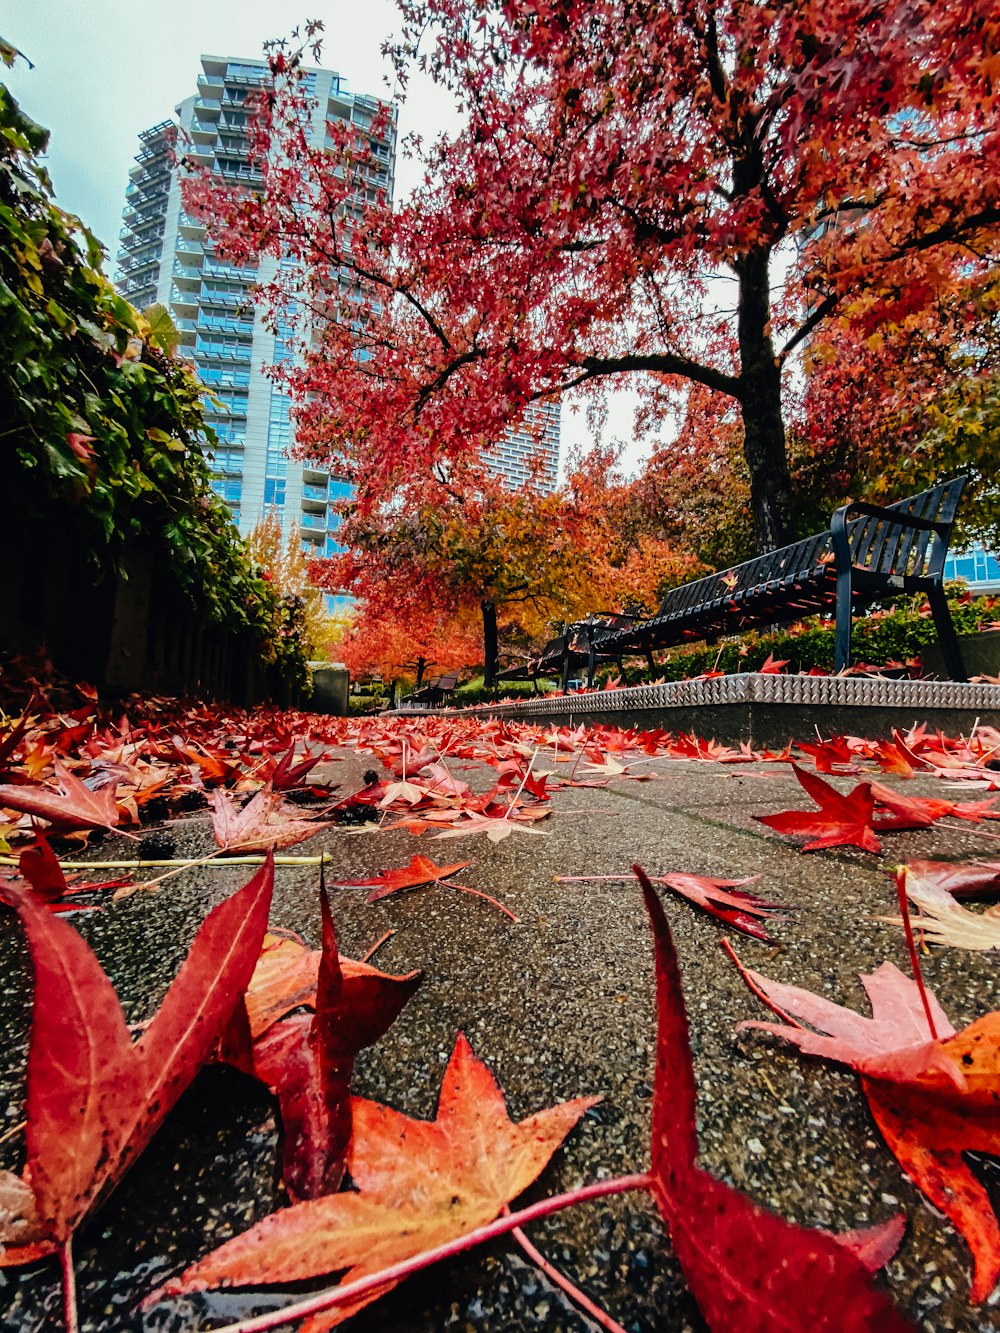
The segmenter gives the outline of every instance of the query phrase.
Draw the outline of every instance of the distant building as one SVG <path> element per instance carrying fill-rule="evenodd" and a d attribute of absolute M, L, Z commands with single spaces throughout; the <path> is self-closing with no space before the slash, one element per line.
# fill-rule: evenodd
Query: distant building
<path fill-rule="evenodd" d="M 336 554 L 339 517 L 330 505 L 350 494 L 350 485 L 328 469 L 288 458 L 292 435 L 289 396 L 273 383 L 265 369 L 291 355 L 282 338 L 267 329 L 251 298 L 250 287 L 274 278 L 277 260 L 262 260 L 259 267 L 230 267 L 216 257 L 204 225 L 183 210 L 179 178 L 171 167 L 172 137 L 177 125 L 185 132 L 184 157 L 234 183 L 252 184 L 262 179 L 248 152 L 246 98 L 271 82 L 264 60 L 203 55 L 195 93 L 176 106 L 176 121 L 165 120 L 140 134 L 140 148 L 129 176 L 118 258 L 118 288 L 140 310 L 157 301 L 169 308 L 181 335 L 180 353 L 192 361 L 208 391 L 204 410 L 220 442 L 213 455 L 216 490 L 229 507 L 240 530 L 246 535 L 266 509 L 278 510 L 286 536 L 296 532 L 308 556 Z M 529 475 L 528 459 L 537 451 L 543 455 L 542 485 L 551 490 L 557 482 L 559 442 L 559 403 L 549 402 L 532 409 L 534 421 L 543 423 L 537 439 L 528 427 L 511 431 L 489 460 L 513 487 L 524 484 Z M 308 91 L 316 103 L 311 129 L 314 145 L 326 141 L 328 120 L 345 120 L 369 130 L 376 112 L 387 104 L 375 97 L 350 92 L 345 79 L 333 71 L 310 69 L 306 74 Z M 396 110 L 392 107 L 384 138 L 369 137 L 374 158 L 370 184 L 393 195 L 397 133 Z"/>
<path fill-rule="evenodd" d="M 185 157 L 235 183 L 255 183 L 261 176 L 248 157 L 246 97 L 270 83 L 269 69 L 263 60 L 204 56 L 196 93 L 176 106 L 177 122 L 165 121 L 143 132 L 127 190 L 118 270 L 120 291 L 140 309 L 159 301 L 169 308 L 181 333 L 181 354 L 191 359 L 207 389 L 206 415 L 220 442 L 214 456 L 215 486 L 244 535 L 267 509 L 279 510 L 285 534 L 297 533 L 307 555 L 334 555 L 339 518 L 329 505 L 350 493 L 350 485 L 326 469 L 288 458 L 292 435 L 288 397 L 272 381 L 264 368 L 288 357 L 283 341 L 267 329 L 249 294 L 253 283 L 270 281 L 276 271 L 277 260 L 263 260 L 258 268 L 228 266 L 216 259 L 204 225 L 183 211 L 178 176 L 170 167 L 170 138 L 176 122 L 186 134 Z M 346 120 L 367 130 L 383 102 L 374 97 L 351 93 L 338 73 L 316 69 L 306 72 L 308 91 L 317 103 L 312 122 L 313 142 L 322 144 L 329 120 Z M 396 148 L 396 116 L 393 108 L 385 138 L 370 138 L 376 164 L 371 171 L 371 185 L 392 194 Z"/>
<path fill-rule="evenodd" d="M 556 488 L 558 476 L 560 439 L 560 400 L 540 401 L 529 408 L 524 422 L 519 428 L 511 428 L 500 445 L 487 453 L 486 457 L 491 466 L 515 489 L 525 484 L 531 474 L 531 460 L 537 456 L 542 464 L 537 481 L 543 491 L 550 492 Z"/>
<path fill-rule="evenodd" d="M 950 553 L 946 558 L 944 568 L 944 576 L 945 580 L 962 579 L 966 581 L 970 591 L 977 593 L 1000 593 L 1000 558 L 995 554 L 986 550 L 979 544 L 961 552 Z"/>

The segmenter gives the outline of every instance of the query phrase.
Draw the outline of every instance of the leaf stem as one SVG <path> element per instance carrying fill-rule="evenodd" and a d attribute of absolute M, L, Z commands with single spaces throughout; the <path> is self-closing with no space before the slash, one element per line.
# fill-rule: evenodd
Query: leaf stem
<path fill-rule="evenodd" d="M 625 1329 L 548 1261 L 529 1239 L 519 1226 L 511 1233 L 530 1261 L 551 1281 L 608 1333 L 626 1333 Z"/>
<path fill-rule="evenodd" d="M 4 1144 L 26 1129 L 27 1121 L 21 1121 L 8 1129 L 0 1135 L 0 1145 Z"/>
<path fill-rule="evenodd" d="M 66 1333 L 78 1333 L 78 1323 L 76 1285 L 72 1256 L 72 1237 L 68 1237 L 59 1250 L 63 1295 L 64 1324 Z"/>
<path fill-rule="evenodd" d="M 924 983 L 918 954 L 914 939 L 908 897 L 906 891 L 906 865 L 900 865 L 897 869 L 896 879 L 897 895 L 902 916 L 902 922 L 908 951 L 914 976 L 919 992 L 932 1040 L 939 1040 L 928 996 Z"/>
<path fill-rule="evenodd" d="M 368 963 L 372 958 L 386 942 L 394 936 L 396 930 L 387 930 L 367 951 L 359 960 L 361 963 Z"/>
<path fill-rule="evenodd" d="M 447 881 L 439 881 L 434 882 L 445 887 L 450 887 L 480 898 L 497 907 L 500 911 L 517 924 L 521 924 L 521 919 L 497 899 L 483 892 L 470 887 Z"/>
<path fill-rule="evenodd" d="M 767 995 L 754 981 L 736 953 L 728 938 L 722 937 L 721 946 L 734 963 L 746 985 L 761 1001 L 764 1005 L 790 1026 L 801 1029 L 804 1025 L 770 999 Z"/>
<path fill-rule="evenodd" d="M 213 1333 L 267 1333 L 290 1322 L 324 1312 L 401 1281 L 412 1274 L 482 1243 L 511 1232 L 530 1222 L 550 1215 L 572 1205 L 627 1192 L 652 1189 L 652 1178 L 647 1172 L 596 1182 L 540 1201 L 515 1213 L 505 1215 L 460 1237 L 355 1281 L 331 1288 L 281 1309 L 217 1328 Z"/>

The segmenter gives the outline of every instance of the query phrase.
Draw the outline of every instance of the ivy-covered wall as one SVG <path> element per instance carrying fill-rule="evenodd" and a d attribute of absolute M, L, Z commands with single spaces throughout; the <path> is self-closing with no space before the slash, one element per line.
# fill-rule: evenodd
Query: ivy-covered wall
<path fill-rule="evenodd" d="M 102 272 L 102 248 L 90 232 L 53 202 L 50 177 L 39 159 L 49 135 L 22 112 L 5 87 L 0 88 L 0 502 L 21 568 L 21 605 L 0 604 L 0 633 L 9 647 L 24 647 L 24 638 L 45 624 L 45 608 L 32 601 L 32 571 L 37 569 L 37 591 L 49 584 L 55 557 L 67 582 L 94 590 L 93 625 L 98 633 L 128 552 L 140 550 L 164 571 L 200 624 L 239 635 L 286 679 L 304 679 L 305 667 L 292 616 L 249 557 L 224 505 L 212 489 L 205 451 L 215 443 L 199 402 L 200 386 L 190 369 L 172 355 L 176 332 L 161 306 L 139 314 L 117 293 Z M 63 637 L 59 625 L 45 639 Z"/>

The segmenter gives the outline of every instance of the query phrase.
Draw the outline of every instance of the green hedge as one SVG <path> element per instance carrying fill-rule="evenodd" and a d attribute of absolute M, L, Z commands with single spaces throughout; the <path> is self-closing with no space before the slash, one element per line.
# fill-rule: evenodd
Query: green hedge
<path fill-rule="evenodd" d="M 41 532 L 51 523 L 70 533 L 95 582 L 114 576 L 128 544 L 139 539 L 160 547 L 171 573 L 203 621 L 236 632 L 248 629 L 258 638 L 262 659 L 279 665 L 285 678 L 300 684 L 308 677 L 293 608 L 284 605 L 251 560 L 224 504 L 215 494 L 206 453 L 216 441 L 201 408 L 202 387 L 188 366 L 171 354 L 178 335 L 165 309 L 154 306 L 143 316 L 118 294 L 103 273 L 101 244 L 81 223 L 54 203 L 50 178 L 41 161 L 49 134 L 24 114 L 5 86 L 0 85 L 0 328 L 4 354 L 0 361 L 0 415 L 3 419 L 0 482 L 5 505 L 23 527 Z"/>
<path fill-rule="evenodd" d="M 784 671 L 803 674 L 813 668 L 829 671 L 833 670 L 835 629 L 832 623 L 817 618 L 772 635 L 753 632 L 710 646 L 675 649 L 659 660 L 655 679 L 675 680 L 696 677 L 710 671 L 751 672 L 759 670 L 768 657 L 789 662 Z M 914 598 L 888 611 L 878 611 L 855 620 L 852 631 L 852 658 L 855 665 L 883 667 L 893 663 L 906 664 L 909 659 L 920 658 L 926 645 L 937 643 L 937 633 L 930 612 L 922 614 L 923 598 Z M 949 605 L 958 634 L 974 633 L 985 624 L 1000 619 L 1000 597 L 971 597 L 955 590 L 949 597 Z M 624 684 L 648 679 L 648 669 L 627 658 Z M 618 676 L 618 667 L 604 665 L 597 674 L 598 685 Z"/>

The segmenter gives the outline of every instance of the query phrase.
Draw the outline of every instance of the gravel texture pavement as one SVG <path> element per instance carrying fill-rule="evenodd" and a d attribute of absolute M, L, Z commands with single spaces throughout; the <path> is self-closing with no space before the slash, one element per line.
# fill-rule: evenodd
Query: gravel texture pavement
<path fill-rule="evenodd" d="M 441 844 L 400 831 L 376 834 L 332 828 L 296 851 L 332 853 L 334 878 L 360 878 L 407 862 L 416 850 L 439 861 L 474 860 L 462 881 L 502 899 L 522 920 L 516 926 L 485 902 L 439 885 L 368 904 L 365 890 L 334 890 L 333 904 L 342 953 L 360 956 L 386 930 L 396 931 L 376 960 L 388 972 L 423 968 L 425 981 L 386 1039 L 359 1059 L 355 1090 L 413 1115 L 432 1117 L 445 1064 L 459 1028 L 498 1077 L 515 1119 L 576 1094 L 602 1094 L 528 1198 L 646 1165 L 654 1042 L 652 950 L 648 927 L 635 884 L 558 884 L 555 874 L 624 874 L 636 860 L 653 873 L 684 871 L 729 878 L 758 874 L 760 895 L 794 907 L 775 927 L 778 949 L 736 937 L 740 957 L 759 970 L 868 1012 L 857 975 L 888 959 L 908 970 L 902 932 L 871 918 L 896 911 L 888 867 L 905 858 L 1000 859 L 1000 844 L 972 825 L 886 835 L 884 859 L 847 848 L 808 854 L 754 821 L 752 815 L 809 805 L 790 772 L 781 765 L 719 765 L 657 759 L 643 767 L 660 778 L 558 791 L 542 837 L 516 833 L 497 845 L 477 836 Z M 665 903 L 679 949 L 695 1052 L 701 1161 L 712 1172 L 799 1223 L 847 1230 L 883 1220 L 902 1208 L 909 1220 L 906 1239 L 883 1279 L 895 1300 L 924 1329 L 981 1333 L 1000 1326 L 1000 1291 L 981 1309 L 968 1305 L 969 1256 L 963 1241 L 909 1184 L 880 1140 L 854 1075 L 805 1058 L 762 1033 L 735 1033 L 739 1020 L 766 1016 L 719 947 L 723 929 L 706 915 L 669 895 Z M 136 1301 L 168 1276 L 278 1206 L 276 1107 L 263 1089 L 236 1073 L 216 1067 L 201 1074 L 142 1158 L 76 1242 L 83 1329 L 195 1331 L 286 1300 L 230 1293 L 164 1303 L 142 1318 Z M 533 1226 L 535 1243 L 632 1333 L 702 1328 L 650 1200 L 636 1194 L 577 1208 Z M 516 1333 L 595 1328 L 505 1240 L 410 1281 L 354 1321 L 356 1331 Z M 249 871 L 206 867 L 72 921 L 95 949 L 121 995 L 130 1022 L 151 1015 L 207 910 L 247 879 Z M 12 1126 L 21 1119 L 29 992 L 25 953 L 13 918 L 0 918 L 0 1019 L 7 1034 L 0 1115 Z M 925 976 L 957 1028 L 999 1005 L 997 957 L 942 948 L 925 957 Z M 0 1331 L 23 1333 L 59 1328 L 59 1294 L 55 1264 L 0 1274 Z M 271 921 L 320 942 L 316 870 L 279 868 Z M 212 845 L 206 812 L 173 824 L 178 855 L 203 853 Z M 357 789 L 372 757 L 342 752 L 328 771 L 344 793 Z M 941 783 L 922 778 L 901 785 L 908 794 L 942 795 Z M 1000 1165 L 986 1162 L 977 1167 L 1000 1202 Z M 456 775 L 482 788 L 488 772 L 456 765 Z M 110 836 L 92 849 L 102 859 L 125 847 Z M 5 1166 L 18 1165 L 17 1138 L 0 1148 Z"/>

